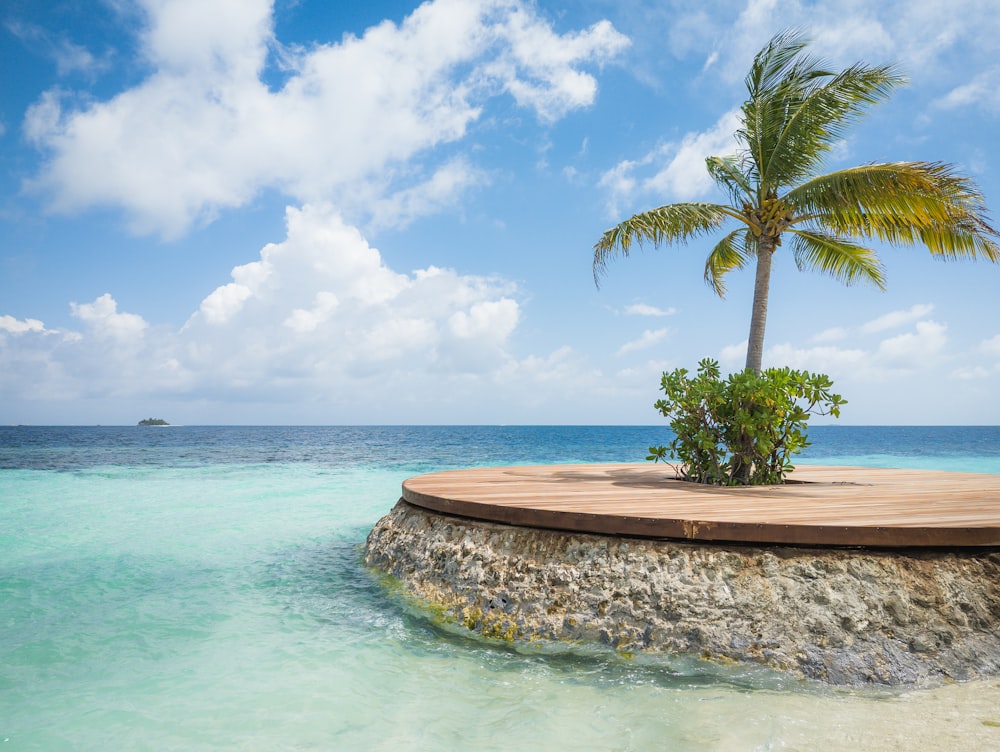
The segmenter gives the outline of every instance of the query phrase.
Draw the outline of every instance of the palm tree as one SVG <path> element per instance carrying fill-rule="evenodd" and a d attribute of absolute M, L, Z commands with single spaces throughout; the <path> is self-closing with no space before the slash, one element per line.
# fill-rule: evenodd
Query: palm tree
<path fill-rule="evenodd" d="M 792 252 L 798 268 L 824 272 L 848 284 L 863 280 L 884 289 L 885 281 L 878 254 L 864 243 L 875 239 L 893 244 L 924 244 L 932 254 L 946 258 L 981 258 L 1000 261 L 997 231 L 990 226 L 983 197 L 971 179 L 958 175 L 950 164 L 921 162 L 875 163 L 818 175 L 823 157 L 867 107 L 884 99 L 905 80 L 892 66 L 871 67 L 858 63 L 838 73 L 825 70 L 821 62 L 803 53 L 807 43 L 797 31 L 786 31 L 775 36 L 756 56 L 745 82 L 750 96 L 742 107 L 742 125 L 736 135 L 741 147 L 736 155 L 706 159 L 709 175 L 729 193 L 730 204 L 690 202 L 667 205 L 638 214 L 606 231 L 594 247 L 594 276 L 598 286 L 608 261 L 618 255 L 628 256 L 632 244 L 682 242 L 719 229 L 730 218 L 740 223 L 714 246 L 706 261 L 704 278 L 720 297 L 725 295 L 724 275 L 757 260 L 746 368 L 760 372 L 772 260 L 786 233 L 792 236 Z"/>

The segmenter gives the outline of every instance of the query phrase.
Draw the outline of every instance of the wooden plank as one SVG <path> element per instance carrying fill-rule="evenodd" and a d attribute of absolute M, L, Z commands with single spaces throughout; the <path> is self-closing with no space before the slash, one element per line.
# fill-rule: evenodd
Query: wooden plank
<path fill-rule="evenodd" d="M 402 499 L 433 511 L 508 524 L 591 533 L 691 540 L 813 545 L 901 547 L 1000 547 L 1000 475 L 892 469 L 800 466 L 791 476 L 791 482 L 778 486 L 731 488 L 699 485 L 674 479 L 671 470 L 661 465 L 607 464 L 478 468 L 425 474 L 404 481 Z"/>

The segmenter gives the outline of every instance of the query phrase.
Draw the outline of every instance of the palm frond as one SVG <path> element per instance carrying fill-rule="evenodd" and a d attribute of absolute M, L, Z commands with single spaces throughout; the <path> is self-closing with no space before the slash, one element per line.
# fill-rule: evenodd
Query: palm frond
<path fill-rule="evenodd" d="M 755 192 L 748 178 L 742 171 L 744 160 L 740 155 L 731 155 L 723 157 L 717 157 L 711 156 L 706 159 L 706 166 L 713 180 L 719 185 L 724 187 L 729 194 L 732 206 L 738 207 L 745 201 L 753 200 Z"/>
<path fill-rule="evenodd" d="M 1000 245 L 984 235 L 989 232 L 996 236 L 996 231 L 974 217 L 959 217 L 949 223 L 921 229 L 919 233 L 919 239 L 932 254 L 947 259 L 984 258 L 993 262 L 1000 262 Z"/>
<path fill-rule="evenodd" d="M 771 91 L 785 79 L 796 63 L 796 58 L 809 43 L 800 30 L 787 29 L 773 36 L 766 46 L 757 53 L 745 81 L 746 86 L 752 99 Z"/>
<path fill-rule="evenodd" d="M 834 74 L 822 68 L 820 61 L 802 53 L 808 42 L 797 30 L 787 30 L 774 36 L 756 56 L 745 82 L 750 97 L 742 106 L 743 125 L 736 135 L 746 146 L 753 165 L 746 173 L 754 182 L 760 184 L 762 166 L 766 164 L 773 142 L 781 130 L 780 124 L 787 118 L 788 112 L 804 95 L 814 80 Z"/>
<path fill-rule="evenodd" d="M 943 163 L 905 162 L 866 165 L 816 176 L 821 159 L 868 107 L 881 101 L 906 80 L 892 65 L 870 66 L 860 63 L 837 73 L 826 69 L 823 62 L 804 53 L 807 43 L 800 33 L 791 29 L 775 36 L 757 55 L 745 81 L 750 98 L 742 106 L 737 155 L 707 158 L 706 167 L 716 183 L 727 190 L 732 205 L 700 203 L 673 204 L 639 214 L 606 231 L 594 248 L 593 272 L 597 285 L 610 259 L 628 255 L 633 244 L 683 242 L 716 229 L 730 216 L 742 224 L 717 243 L 706 260 L 704 278 L 719 296 L 725 295 L 725 275 L 757 258 L 761 282 L 769 271 L 770 254 L 789 233 L 797 266 L 826 273 L 848 284 L 866 282 L 885 288 L 884 272 L 876 252 L 864 244 L 874 240 L 903 245 L 924 244 L 932 254 L 945 258 L 983 258 L 1000 263 L 1000 235 L 990 222 L 984 199 L 974 182 Z M 767 288 L 756 284 L 746 367 L 759 372 L 767 306 Z"/>
<path fill-rule="evenodd" d="M 633 244 L 637 242 L 640 246 L 649 241 L 654 247 L 673 242 L 684 242 L 691 238 L 717 229 L 729 216 L 740 218 L 739 214 L 728 206 L 702 202 L 688 202 L 668 205 L 637 214 L 604 232 L 601 238 L 594 246 L 593 266 L 595 281 L 598 285 L 609 261 L 619 255 L 628 256 Z"/>
<path fill-rule="evenodd" d="M 775 187 L 791 185 L 813 173 L 825 153 L 844 136 L 846 129 L 860 118 L 866 108 L 887 98 L 894 89 L 906 81 L 891 65 L 871 67 L 856 64 L 834 76 L 824 83 L 815 78 L 803 88 L 791 85 L 787 89 L 779 88 L 772 100 L 760 104 L 767 111 L 763 127 L 756 137 L 761 139 L 759 150 L 764 160 L 759 166 L 762 184 Z"/>
<path fill-rule="evenodd" d="M 726 289 L 724 278 L 728 272 L 745 267 L 756 254 L 756 241 L 746 228 L 738 228 L 725 236 L 713 249 L 706 260 L 704 278 L 720 298 L 725 297 Z"/>
<path fill-rule="evenodd" d="M 849 285 L 858 282 L 867 282 L 885 290 L 885 281 L 883 268 L 875 252 L 848 239 L 829 234 L 813 229 L 794 229 L 788 231 L 793 234 L 793 252 L 796 263 L 800 270 L 815 270 L 829 275 Z"/>
<path fill-rule="evenodd" d="M 897 244 L 910 245 L 923 242 L 933 254 L 949 258 L 985 258 L 991 261 L 1000 261 L 1000 236 L 990 224 L 984 198 L 970 178 L 956 174 L 952 166 L 940 163 L 898 162 L 865 165 L 819 176 L 788 192 L 784 199 L 794 204 L 799 214 L 812 220 L 834 234 L 874 238 Z"/>

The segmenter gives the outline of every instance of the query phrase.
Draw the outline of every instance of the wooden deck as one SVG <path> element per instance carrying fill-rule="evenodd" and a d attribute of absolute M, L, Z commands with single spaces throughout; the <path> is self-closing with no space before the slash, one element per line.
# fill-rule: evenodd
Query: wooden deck
<path fill-rule="evenodd" d="M 789 477 L 793 482 L 778 486 L 729 488 L 700 485 L 673 479 L 672 470 L 664 465 L 604 464 L 480 468 L 432 473 L 410 478 L 403 483 L 402 498 L 411 504 L 442 513 L 514 525 L 602 534 L 704 541 L 779 544 L 890 547 L 1000 547 L 1000 475 L 975 474 L 912 470 L 801 466 Z"/>

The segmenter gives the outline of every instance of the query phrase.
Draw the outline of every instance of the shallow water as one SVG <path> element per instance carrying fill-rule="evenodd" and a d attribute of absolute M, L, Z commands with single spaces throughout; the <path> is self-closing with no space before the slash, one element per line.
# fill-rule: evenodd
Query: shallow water
<path fill-rule="evenodd" d="M 448 750 L 468 749 L 697 750 L 1000 749 L 1000 681 L 974 682 L 916 691 L 838 690 L 762 671 L 661 657 L 628 659 L 606 652 L 493 646 L 455 634 L 414 613 L 361 564 L 360 548 L 371 525 L 395 503 L 402 479 L 419 472 L 455 466 L 536 462 L 641 460 L 647 445 L 667 440 L 651 428 L 181 428 L 0 428 L 0 664 L 0 750 L 225 749 Z M 808 461 L 1000 472 L 1000 429 L 860 429 L 815 429 Z"/>

